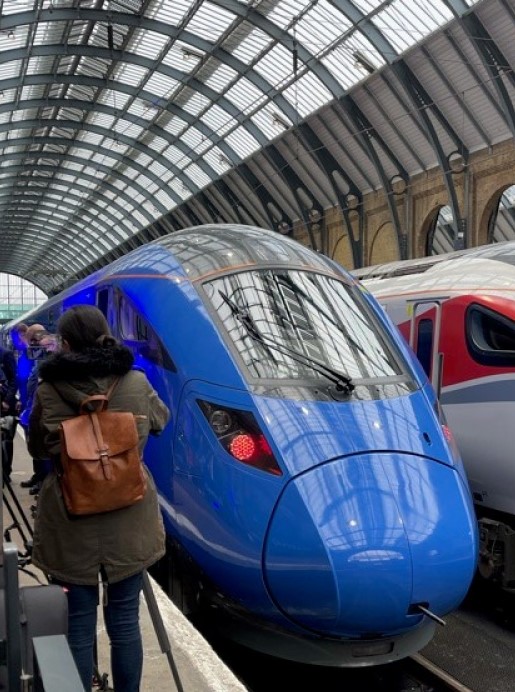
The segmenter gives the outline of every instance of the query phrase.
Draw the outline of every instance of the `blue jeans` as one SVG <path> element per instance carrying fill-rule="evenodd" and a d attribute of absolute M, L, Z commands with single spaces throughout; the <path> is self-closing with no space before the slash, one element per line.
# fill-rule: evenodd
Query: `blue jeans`
<path fill-rule="evenodd" d="M 107 604 L 103 606 L 104 620 L 111 647 L 111 668 L 114 689 L 118 692 L 139 692 L 142 671 L 143 653 L 139 619 L 140 592 L 142 588 L 142 572 L 124 580 L 107 586 Z M 60 583 L 67 589 L 68 607 L 68 641 L 84 687 L 89 692 L 92 686 L 97 623 L 98 586 L 89 586 Z"/>

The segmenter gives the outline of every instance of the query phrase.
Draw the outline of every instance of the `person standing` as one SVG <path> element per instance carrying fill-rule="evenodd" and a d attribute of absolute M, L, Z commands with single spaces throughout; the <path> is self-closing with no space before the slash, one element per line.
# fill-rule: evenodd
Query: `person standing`
<path fill-rule="evenodd" d="M 16 396 L 17 388 L 16 363 L 13 351 L 4 347 L 0 346 L 0 412 L 2 416 L 16 416 Z M 4 431 L 2 438 L 2 464 L 3 478 L 9 480 L 12 471 L 13 453 L 13 441 L 16 425 L 14 424 L 9 427 L 9 433 Z"/>
<path fill-rule="evenodd" d="M 19 420 L 26 433 L 26 440 L 28 446 L 28 424 L 35 394 L 39 380 L 39 367 L 44 358 L 56 350 L 56 336 L 41 328 L 41 325 L 35 325 L 39 329 L 31 332 L 32 326 L 28 331 L 30 340 L 29 344 L 30 358 L 33 366 L 26 384 L 25 405 L 20 414 Z M 20 482 L 21 487 L 29 488 L 29 494 L 34 495 L 38 494 L 42 483 L 50 467 L 50 463 L 48 459 L 33 459 L 33 475 L 29 480 Z"/>
<path fill-rule="evenodd" d="M 31 325 L 24 330 L 20 331 L 17 341 L 19 345 L 19 353 L 17 365 L 18 379 L 18 389 L 19 399 L 17 405 L 20 423 L 25 433 L 26 441 L 28 437 L 28 422 L 33 398 L 38 380 L 38 370 L 37 366 L 38 358 L 35 358 L 35 350 L 39 350 L 39 340 L 40 336 L 47 333 L 43 325 L 37 323 Z M 31 478 L 20 483 L 21 487 L 28 488 L 31 494 L 36 494 L 45 474 L 46 460 L 32 459 L 33 471 Z"/>
<path fill-rule="evenodd" d="M 99 582 L 99 575 L 104 583 L 104 619 L 111 646 L 111 666 L 114 688 L 122 692 L 139 692 L 143 655 L 139 618 L 139 603 L 144 569 L 156 562 L 165 553 L 164 530 L 153 481 L 145 466 L 147 489 L 143 499 L 126 508 L 85 516 L 70 516 L 65 507 L 57 473 L 54 469 L 47 475 L 40 490 L 34 528 L 32 562 L 55 582 L 66 587 L 69 610 L 69 643 L 85 689 L 90 691 L 93 673 Z M 49 457 L 57 462 L 60 452 L 59 423 L 78 414 L 81 401 L 90 395 L 107 392 L 114 381 L 118 380 L 109 402 L 110 411 L 132 411 L 137 417 L 140 452 L 142 452 L 149 434 L 159 434 L 169 420 L 169 410 L 159 398 L 142 371 L 133 369 L 133 353 L 112 337 L 103 313 L 91 305 L 77 305 L 66 310 L 58 321 L 57 333 L 62 342 L 61 350 L 42 362 L 39 369 L 40 381 L 37 388 L 29 421 L 29 452 L 35 457 Z"/>

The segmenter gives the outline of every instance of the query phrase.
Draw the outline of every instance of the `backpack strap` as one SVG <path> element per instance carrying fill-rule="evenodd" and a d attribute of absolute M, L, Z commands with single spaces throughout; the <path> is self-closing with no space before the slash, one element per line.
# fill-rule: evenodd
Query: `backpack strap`
<path fill-rule="evenodd" d="M 90 395 L 80 402 L 80 414 L 90 413 L 93 410 L 99 412 L 106 410 L 111 396 L 121 377 L 116 377 L 109 387 L 105 394 L 100 394 Z M 98 405 L 99 401 L 101 405 Z"/>
<path fill-rule="evenodd" d="M 107 399 L 107 401 L 109 401 L 114 390 L 118 383 L 120 379 L 118 375 L 113 381 L 108 389 L 105 394 L 105 396 Z"/>
<path fill-rule="evenodd" d="M 87 397 L 80 402 L 79 410 L 80 414 L 89 414 L 95 411 L 99 412 L 107 409 L 109 398 L 104 394 L 99 394 L 93 395 Z M 100 401 L 100 405 L 96 405 L 99 403 Z"/>
<path fill-rule="evenodd" d="M 97 444 L 97 451 L 104 476 L 106 480 L 111 480 L 112 476 L 112 470 L 111 461 L 109 457 L 109 446 L 105 443 L 96 410 L 88 414 L 90 419 Z"/>

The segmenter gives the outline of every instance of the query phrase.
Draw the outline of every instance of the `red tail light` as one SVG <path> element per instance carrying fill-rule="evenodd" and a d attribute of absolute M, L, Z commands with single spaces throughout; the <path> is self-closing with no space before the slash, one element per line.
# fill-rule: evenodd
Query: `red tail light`
<path fill-rule="evenodd" d="M 230 443 L 229 448 L 230 453 L 239 461 L 248 461 L 255 455 L 257 446 L 255 441 L 251 435 L 244 433 L 242 434 L 237 434 Z"/>
<path fill-rule="evenodd" d="M 443 424 L 441 426 L 445 438 L 448 443 L 454 443 L 454 437 L 452 432 L 448 426 L 449 425 Z"/>
<path fill-rule="evenodd" d="M 198 400 L 198 404 L 219 442 L 234 459 L 242 463 L 275 475 L 282 475 L 282 471 L 277 462 L 270 446 L 252 413 L 221 406 L 202 400 Z"/>

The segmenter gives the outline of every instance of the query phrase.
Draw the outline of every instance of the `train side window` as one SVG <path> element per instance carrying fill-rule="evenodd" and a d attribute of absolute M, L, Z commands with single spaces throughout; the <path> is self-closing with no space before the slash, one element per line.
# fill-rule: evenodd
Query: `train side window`
<path fill-rule="evenodd" d="M 123 295 L 119 295 L 118 304 L 118 320 L 121 338 L 131 341 L 137 340 L 136 336 L 137 332 L 136 323 L 136 314 L 132 306 Z"/>
<path fill-rule="evenodd" d="M 109 295 L 109 288 L 98 290 L 96 298 L 97 307 L 99 308 L 106 318 L 108 317 Z"/>
<path fill-rule="evenodd" d="M 417 345 L 416 354 L 422 366 L 428 377 L 431 377 L 432 353 L 433 346 L 434 326 L 433 321 L 425 318 L 420 320 L 418 324 L 417 339 Z"/>
<path fill-rule="evenodd" d="M 56 326 L 57 320 L 59 316 L 59 312 L 57 307 L 52 307 L 49 311 L 48 315 L 48 319 L 47 328 L 50 332 L 54 332 L 56 330 Z"/>
<path fill-rule="evenodd" d="M 168 352 L 163 345 L 159 337 L 145 320 L 136 310 L 127 298 L 119 292 L 118 297 L 118 322 L 120 335 L 123 340 L 130 342 L 130 346 L 136 356 L 140 356 L 157 365 L 176 373 L 176 367 Z"/>
<path fill-rule="evenodd" d="M 497 312 L 476 304 L 469 307 L 466 316 L 466 333 L 469 350 L 473 358 L 481 364 L 502 366 L 504 365 L 515 366 L 515 322 Z"/>

